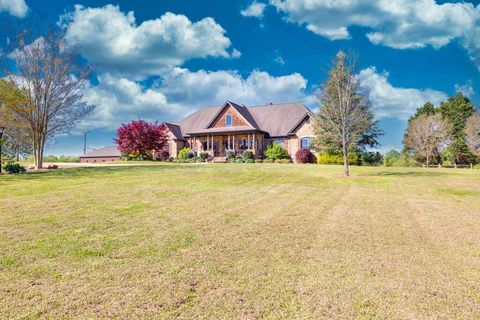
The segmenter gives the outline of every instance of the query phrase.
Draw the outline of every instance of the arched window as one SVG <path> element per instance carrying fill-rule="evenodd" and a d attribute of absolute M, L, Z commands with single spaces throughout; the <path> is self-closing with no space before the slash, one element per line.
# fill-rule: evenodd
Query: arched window
<path fill-rule="evenodd" d="M 225 119 L 225 125 L 228 126 L 232 126 L 232 119 L 231 115 L 227 115 Z"/>

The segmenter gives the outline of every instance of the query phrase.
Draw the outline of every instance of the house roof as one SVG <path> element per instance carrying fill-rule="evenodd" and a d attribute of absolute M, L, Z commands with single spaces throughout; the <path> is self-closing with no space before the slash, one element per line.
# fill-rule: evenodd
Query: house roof
<path fill-rule="evenodd" d="M 191 135 L 202 134 L 225 133 L 234 132 L 245 132 L 250 131 L 250 132 L 254 131 L 258 131 L 259 130 L 250 126 L 236 126 L 232 127 L 219 127 L 209 128 L 194 132 L 187 133 Z"/>
<path fill-rule="evenodd" d="M 168 123 L 164 123 L 166 127 L 170 130 L 170 132 L 174 135 L 175 139 L 182 140 L 184 140 L 180 126 L 177 124 Z"/>
<path fill-rule="evenodd" d="M 180 128 L 182 137 L 187 137 L 191 134 L 195 134 L 243 131 L 255 130 L 264 131 L 272 137 L 288 136 L 294 128 L 305 118 L 305 116 L 311 114 L 310 110 L 300 102 L 277 104 L 271 104 L 247 107 L 233 102 L 227 101 L 224 105 L 202 108 L 196 111 L 184 119 L 180 121 L 172 123 Z M 227 105 L 234 107 L 247 121 L 252 126 L 241 126 L 218 128 L 208 128 Z"/>
<path fill-rule="evenodd" d="M 248 110 L 244 105 L 240 105 L 230 101 L 228 101 L 222 106 L 224 107 L 219 108 L 216 114 L 215 115 L 208 124 L 207 123 L 206 129 L 210 127 L 222 112 L 223 110 L 229 106 L 232 106 L 247 122 L 250 126 L 252 128 L 258 129 L 258 126 L 256 122 Z"/>
<path fill-rule="evenodd" d="M 261 130 L 267 132 L 270 136 L 275 137 L 286 136 L 290 134 L 290 132 L 306 115 L 311 113 L 309 109 L 305 107 L 302 103 L 296 102 L 295 103 L 275 104 L 251 107 L 247 108 L 258 124 Z"/>
<path fill-rule="evenodd" d="M 85 158 L 104 157 L 119 157 L 122 155 L 121 154 L 117 147 L 113 146 L 109 146 L 107 147 L 103 147 L 92 151 L 80 156 L 80 158 Z"/>

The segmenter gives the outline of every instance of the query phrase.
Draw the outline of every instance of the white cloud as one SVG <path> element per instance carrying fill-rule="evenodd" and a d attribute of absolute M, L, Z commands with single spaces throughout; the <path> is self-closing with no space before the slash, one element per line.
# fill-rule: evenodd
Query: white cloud
<path fill-rule="evenodd" d="M 169 12 L 154 20 L 147 20 L 137 25 L 133 12 L 123 13 L 118 6 L 108 5 L 101 8 L 86 8 L 77 4 L 74 11 L 61 17 L 60 23 L 66 30 L 66 39 L 69 44 L 78 48 L 81 54 L 97 67 L 100 71 L 118 75 L 128 76 L 140 79 L 153 75 L 157 75 L 176 66 L 182 65 L 186 61 L 193 58 L 220 57 L 227 58 L 240 56 L 240 52 L 234 49 L 230 51 L 231 43 L 229 38 L 225 36 L 226 31 L 212 18 L 205 18 L 197 22 L 190 21 L 186 16 Z"/>
<path fill-rule="evenodd" d="M 263 17 L 265 8 L 266 8 L 266 4 L 254 1 L 253 1 L 247 8 L 241 11 L 241 15 L 247 17 L 252 17 L 261 18 Z"/>
<path fill-rule="evenodd" d="M 442 101 L 446 100 L 449 97 L 443 92 L 430 89 L 422 89 L 395 87 L 388 81 L 388 73 L 378 73 L 375 67 L 370 67 L 360 71 L 358 78 L 360 87 L 367 95 L 374 109 L 377 119 L 388 118 L 397 118 L 404 121 L 414 114 L 417 108 L 428 102 L 438 105 Z"/>
<path fill-rule="evenodd" d="M 275 62 L 278 63 L 278 64 L 283 66 L 286 63 L 282 56 L 278 55 L 277 55 L 275 59 Z"/>
<path fill-rule="evenodd" d="M 473 4 L 464 2 L 437 4 L 435 0 L 380 0 L 376 1 L 366 0 L 270 0 L 270 3 L 280 11 L 286 14 L 286 19 L 291 22 L 306 26 L 308 30 L 332 40 L 351 38 L 349 27 L 358 26 L 367 28 L 366 36 L 373 43 L 399 49 L 418 48 L 429 46 L 436 48 L 444 46 L 457 37 L 480 69 L 480 6 L 475 7 Z"/>
<path fill-rule="evenodd" d="M 472 81 L 470 80 L 468 80 L 465 84 L 461 85 L 457 84 L 456 83 L 454 87 L 456 92 L 460 92 L 461 93 L 465 96 L 471 98 L 475 92 L 473 88 Z"/>
<path fill-rule="evenodd" d="M 108 129 L 117 128 L 119 124 L 140 118 L 152 121 L 168 121 L 179 120 L 200 107 L 211 105 L 219 105 L 229 100 L 249 105 L 262 104 L 273 102 L 303 101 L 308 104 L 316 101 L 315 97 L 306 94 L 307 80 L 297 73 L 284 76 L 274 77 L 265 72 L 254 70 L 246 78 L 234 71 L 218 71 L 212 72 L 201 70 L 194 72 L 181 68 L 175 68 L 147 89 L 138 83 L 124 78 L 107 75 L 100 76 L 98 86 L 88 88 L 85 93 L 86 100 L 90 103 L 98 105 L 96 112 L 83 123 L 81 129 L 107 128 Z"/>
<path fill-rule="evenodd" d="M 28 7 L 25 2 L 24 0 L 0 0 L 0 12 L 6 12 L 13 16 L 15 16 L 21 18 L 25 17 L 28 11 Z"/>
<path fill-rule="evenodd" d="M 186 69 L 177 68 L 164 78 L 159 87 L 166 95 L 170 102 L 197 107 L 214 104 L 220 104 L 228 100 L 235 101 L 249 105 L 262 104 L 270 102 L 284 102 L 302 100 L 306 98 L 305 92 L 307 85 L 307 81 L 302 75 L 295 73 L 289 75 L 276 77 L 272 76 L 266 72 L 254 70 L 245 78 L 235 71 L 221 71 L 211 72 L 203 70 L 192 72 Z"/>

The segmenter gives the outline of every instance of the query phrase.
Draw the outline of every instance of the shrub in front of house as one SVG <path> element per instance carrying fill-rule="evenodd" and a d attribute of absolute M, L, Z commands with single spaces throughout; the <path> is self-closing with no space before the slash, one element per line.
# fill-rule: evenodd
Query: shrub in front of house
<path fill-rule="evenodd" d="M 245 159 L 244 162 L 247 163 L 254 163 L 255 162 L 254 159 Z"/>
<path fill-rule="evenodd" d="M 190 148 L 184 148 L 182 149 L 181 149 L 178 155 L 179 160 L 180 159 L 184 159 L 185 160 L 194 158 L 194 154 L 192 152 Z"/>
<path fill-rule="evenodd" d="M 315 160 L 315 155 L 308 149 L 301 149 L 297 151 L 295 155 L 295 159 L 297 163 L 305 164 L 308 163 L 315 163 L 316 159 Z"/>
<path fill-rule="evenodd" d="M 272 163 L 275 161 L 272 159 L 265 159 L 264 158 L 263 163 Z"/>
<path fill-rule="evenodd" d="M 247 150 L 243 152 L 243 158 L 244 160 L 253 159 L 254 157 L 254 155 L 252 151 Z"/>
<path fill-rule="evenodd" d="M 321 154 L 317 156 L 317 164 L 338 165 L 343 165 L 343 156 L 341 155 L 329 154 Z M 351 152 L 348 156 L 349 163 L 354 165 L 358 163 L 358 158 L 356 154 Z"/>
<path fill-rule="evenodd" d="M 255 161 L 253 162 L 257 163 L 261 163 L 265 162 L 261 159 L 255 159 Z"/>
<path fill-rule="evenodd" d="M 291 160 L 289 159 L 278 159 L 273 161 L 275 162 L 273 163 L 286 164 L 291 163 Z"/>
<path fill-rule="evenodd" d="M 227 151 L 226 154 L 226 160 L 228 161 L 232 159 L 235 159 L 236 157 L 235 153 L 232 151 Z"/>
<path fill-rule="evenodd" d="M 206 152 L 201 152 L 199 156 L 202 161 L 204 162 L 210 159 L 210 154 Z"/>
<path fill-rule="evenodd" d="M 10 174 L 16 174 L 25 173 L 26 171 L 24 167 L 17 163 L 9 162 L 8 163 L 4 165 L 4 170 Z"/>
<path fill-rule="evenodd" d="M 159 161 L 168 161 L 170 157 L 169 152 L 167 150 L 163 150 L 161 151 L 160 151 L 156 157 L 156 160 Z"/>
<path fill-rule="evenodd" d="M 290 157 L 286 149 L 279 144 L 275 142 L 272 143 L 272 144 L 268 146 L 265 152 L 265 155 L 267 159 L 276 160 L 285 159 L 289 159 Z"/>
<path fill-rule="evenodd" d="M 235 163 L 244 163 L 244 159 L 243 158 L 239 156 L 240 157 L 236 157 L 235 159 Z"/>

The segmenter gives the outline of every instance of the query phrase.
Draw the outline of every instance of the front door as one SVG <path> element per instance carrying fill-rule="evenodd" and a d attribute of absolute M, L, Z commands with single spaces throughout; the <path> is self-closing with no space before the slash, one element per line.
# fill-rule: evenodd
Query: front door
<path fill-rule="evenodd" d="M 217 141 L 214 141 L 213 146 L 213 153 L 214 157 L 218 157 L 222 155 L 220 155 L 221 149 L 220 151 L 221 147 L 220 149 L 219 144 Z"/>

